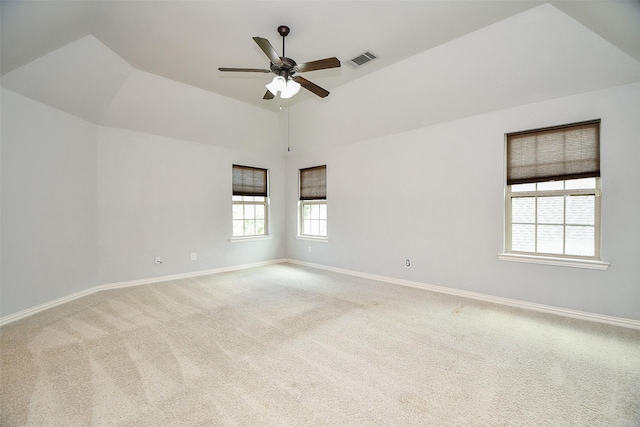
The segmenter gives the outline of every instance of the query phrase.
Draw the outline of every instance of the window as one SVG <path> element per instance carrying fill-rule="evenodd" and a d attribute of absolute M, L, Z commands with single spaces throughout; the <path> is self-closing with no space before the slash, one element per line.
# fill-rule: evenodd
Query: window
<path fill-rule="evenodd" d="M 257 236 L 266 236 L 268 232 L 268 171 L 264 169 L 249 167 L 245 166 L 233 165 L 232 179 L 233 183 L 233 194 L 232 198 L 233 214 L 233 238 Z"/>
<path fill-rule="evenodd" d="M 536 130 L 507 134 L 506 237 L 506 253 L 593 260 L 600 260 L 600 201 L 601 194 L 600 171 L 600 143 L 599 139 L 600 120 Z"/>
<path fill-rule="evenodd" d="M 327 238 L 327 214 L 326 191 L 326 165 L 324 165 L 300 170 L 299 217 L 299 235 L 306 237 Z"/>

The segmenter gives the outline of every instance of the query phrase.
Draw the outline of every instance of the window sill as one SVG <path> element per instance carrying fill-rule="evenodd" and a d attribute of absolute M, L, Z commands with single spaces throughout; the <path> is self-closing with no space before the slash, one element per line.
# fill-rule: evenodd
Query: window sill
<path fill-rule="evenodd" d="M 297 239 L 299 240 L 312 241 L 324 243 L 328 243 L 329 241 L 330 240 L 326 237 L 319 237 L 307 236 L 303 236 L 297 235 L 296 238 Z"/>
<path fill-rule="evenodd" d="M 252 241 L 268 240 L 272 239 L 272 235 L 266 235 L 262 236 L 256 236 L 238 237 L 234 237 L 230 239 L 229 238 L 229 242 L 234 243 Z"/>
<path fill-rule="evenodd" d="M 551 265 L 578 268 L 601 270 L 607 270 L 610 264 L 610 263 L 597 260 L 591 260 L 571 258 L 559 258 L 546 256 L 528 255 L 522 254 L 503 253 L 498 254 L 498 258 L 503 261 L 504 261 Z"/>

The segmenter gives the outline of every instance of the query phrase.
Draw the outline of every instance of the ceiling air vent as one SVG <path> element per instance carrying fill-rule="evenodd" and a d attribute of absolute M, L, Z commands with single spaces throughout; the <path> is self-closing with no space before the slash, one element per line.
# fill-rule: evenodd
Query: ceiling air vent
<path fill-rule="evenodd" d="M 347 64 L 353 68 L 357 68 L 363 65 L 368 63 L 377 58 L 374 54 L 369 51 L 366 52 L 348 61 L 347 60 Z"/>

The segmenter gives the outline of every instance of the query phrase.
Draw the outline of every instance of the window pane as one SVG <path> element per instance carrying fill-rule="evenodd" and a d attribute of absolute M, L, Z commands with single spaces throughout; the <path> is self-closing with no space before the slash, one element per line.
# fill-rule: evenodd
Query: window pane
<path fill-rule="evenodd" d="M 247 204 L 249 205 L 245 205 L 245 209 L 244 211 L 245 215 L 245 219 L 254 219 L 255 217 L 255 206 L 253 205 Z"/>
<path fill-rule="evenodd" d="M 242 201 L 242 196 L 238 196 L 234 195 L 233 197 L 232 195 L 232 201 Z"/>
<path fill-rule="evenodd" d="M 573 196 L 567 197 L 567 207 L 566 220 L 567 224 L 573 224 L 594 225 L 595 221 L 595 196 L 591 195 L 587 196 Z"/>
<path fill-rule="evenodd" d="M 534 183 L 529 183 L 525 184 L 515 184 L 511 186 L 511 190 L 512 192 L 531 191 L 535 191 L 536 189 L 536 184 Z"/>
<path fill-rule="evenodd" d="M 537 246 L 537 251 L 540 252 L 554 254 L 563 254 L 563 225 L 538 225 Z"/>
<path fill-rule="evenodd" d="M 256 205 L 255 208 L 255 218 L 258 219 L 263 220 L 265 217 L 265 206 L 263 205 Z"/>
<path fill-rule="evenodd" d="M 596 178 L 584 178 L 580 179 L 569 180 L 565 181 L 565 189 L 587 189 L 596 188 Z"/>
<path fill-rule="evenodd" d="M 310 235 L 311 233 L 311 220 L 304 220 L 303 223 L 303 234 Z"/>
<path fill-rule="evenodd" d="M 311 205 L 311 219 L 319 219 L 320 217 L 319 211 L 320 211 L 319 205 L 315 204 L 313 205 Z"/>
<path fill-rule="evenodd" d="M 310 234 L 313 235 L 319 235 L 319 221 L 317 221 L 313 220 L 312 222 L 311 220 L 311 229 Z"/>
<path fill-rule="evenodd" d="M 303 206 L 303 219 L 309 219 L 311 215 L 311 206 L 306 204 L 304 205 Z"/>
<path fill-rule="evenodd" d="M 537 183 L 537 190 L 539 191 L 556 190 L 562 190 L 564 185 L 564 181 L 549 181 L 547 182 L 541 182 Z"/>
<path fill-rule="evenodd" d="M 535 223 L 535 197 L 519 197 L 517 198 L 512 198 L 512 223 Z"/>
<path fill-rule="evenodd" d="M 319 235 L 322 236 L 327 236 L 327 221 L 325 220 L 321 220 L 319 226 L 320 224 L 320 230 Z"/>
<path fill-rule="evenodd" d="M 233 236 L 243 236 L 244 234 L 243 224 L 243 220 L 233 220 Z"/>
<path fill-rule="evenodd" d="M 322 204 L 321 206 L 320 204 L 320 219 L 322 220 L 326 220 L 327 218 L 327 206 L 326 204 Z"/>
<path fill-rule="evenodd" d="M 263 202 L 265 201 L 265 197 L 261 196 L 257 196 L 253 197 L 254 201 L 257 202 Z"/>
<path fill-rule="evenodd" d="M 567 226 L 566 231 L 566 255 L 595 256 L 595 227 L 573 226 Z"/>
<path fill-rule="evenodd" d="M 535 251 L 535 225 L 512 224 L 512 250 L 516 251 L 533 252 Z"/>
<path fill-rule="evenodd" d="M 549 224 L 563 224 L 564 220 L 564 196 L 555 196 L 553 197 L 539 197 L 537 200 L 537 219 L 538 223 Z"/>
<path fill-rule="evenodd" d="M 261 235 L 265 234 L 265 221 L 263 220 L 257 220 L 255 221 L 255 225 L 256 229 L 255 230 L 257 235 Z"/>
<path fill-rule="evenodd" d="M 250 236 L 255 234 L 255 221 L 253 220 L 245 220 L 244 223 L 244 235 Z"/>
<path fill-rule="evenodd" d="M 235 220 L 239 219 L 243 219 L 243 205 L 233 205 L 233 219 Z"/>

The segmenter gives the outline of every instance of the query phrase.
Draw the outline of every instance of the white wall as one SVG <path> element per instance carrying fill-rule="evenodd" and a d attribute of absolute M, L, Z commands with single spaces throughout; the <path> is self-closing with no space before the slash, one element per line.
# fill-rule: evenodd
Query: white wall
<path fill-rule="evenodd" d="M 232 132 L 244 123 L 245 115 L 218 119 L 215 125 L 219 133 L 211 132 L 210 143 L 195 142 L 96 125 L 2 88 L 1 179 L 1 248 L 0 318 L 100 285 L 279 259 L 285 256 L 284 152 L 264 150 L 265 141 L 248 137 L 262 129 L 270 141 L 278 138 L 279 118 L 274 114 L 271 122 L 259 118 L 251 130 Z M 270 169 L 271 215 L 271 239 L 231 244 L 231 168 L 234 163 Z M 215 144 L 232 144 L 230 137 L 238 138 L 239 151 Z M 161 256 L 163 264 L 154 264 L 154 256 Z M 191 252 L 197 252 L 197 260 L 191 261 Z"/>
<path fill-rule="evenodd" d="M 109 283 L 245 264 L 283 258 L 285 254 L 284 229 L 284 154 L 233 150 L 217 146 L 107 127 L 98 127 L 98 213 L 99 235 L 99 283 Z M 271 233 L 274 239 L 231 243 L 231 181 L 233 164 L 238 164 L 266 168 L 270 170 L 271 222 Z M 161 256 L 163 265 L 154 264 L 155 256 Z M 189 255 L 193 252 L 197 252 L 197 260 L 192 262 Z"/>
<path fill-rule="evenodd" d="M 318 136 L 293 138 L 291 154 L 233 149 L 212 145 L 95 125 L 3 89 L 2 94 L 1 217 L 1 315 L 7 315 L 101 284 L 161 276 L 288 257 L 320 264 L 549 305 L 640 320 L 640 222 L 637 215 L 640 208 L 640 170 L 635 163 L 640 157 L 640 121 L 640 83 L 512 108 L 309 153 L 298 152 L 297 144 L 308 147 Z M 602 118 L 603 223 L 602 256 L 612 267 L 601 271 L 502 262 L 495 255 L 503 250 L 503 133 L 594 118 Z M 271 170 L 272 240 L 231 244 L 231 166 L 234 162 Z M 297 169 L 327 163 L 330 243 L 311 243 L 296 239 Z M 153 257 L 162 256 L 164 265 L 154 265 Z M 404 258 L 412 259 L 412 267 L 404 268 Z M 190 252 L 198 252 L 198 260 L 190 261 Z M 220 127 L 238 124 L 221 122 Z"/>
<path fill-rule="evenodd" d="M 95 125 L 29 99 L 3 88 L 1 92 L 2 120 L 1 138 L 2 146 L 1 186 L 2 207 L 2 272 L 0 289 L 1 299 L 0 314 L 6 315 L 83 290 L 98 284 L 97 233 L 96 163 Z"/>
<path fill-rule="evenodd" d="M 311 153 L 291 154 L 287 163 L 287 249 L 289 258 L 340 268 L 565 308 L 640 320 L 640 190 L 639 145 L 640 123 L 640 83 L 503 110 Z M 601 118 L 601 162 L 603 190 L 602 207 L 602 258 L 612 264 L 607 271 L 600 271 L 499 261 L 496 255 L 503 251 L 504 161 L 504 133 L 591 119 Z M 329 243 L 313 243 L 296 239 L 297 169 L 327 163 L 329 232 Z M 411 258 L 411 267 L 404 267 L 405 258 Z"/>

